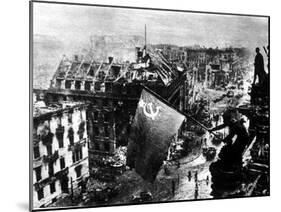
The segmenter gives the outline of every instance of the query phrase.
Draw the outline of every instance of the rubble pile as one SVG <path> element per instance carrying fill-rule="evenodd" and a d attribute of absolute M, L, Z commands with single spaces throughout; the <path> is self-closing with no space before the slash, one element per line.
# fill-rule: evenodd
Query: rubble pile
<path fill-rule="evenodd" d="M 114 155 L 107 158 L 106 163 L 118 173 L 120 174 L 124 171 L 126 164 L 126 157 L 127 147 L 122 147 L 117 148 Z"/>
<path fill-rule="evenodd" d="M 183 153 L 185 153 L 182 155 L 197 155 L 201 153 L 202 141 L 195 133 L 191 131 L 190 133 L 190 130 L 187 134 L 183 134 L 185 135 L 184 139 L 183 148 L 184 149 Z"/>
<path fill-rule="evenodd" d="M 114 155 L 110 156 L 104 156 L 100 158 L 99 163 L 99 168 L 96 172 L 94 176 L 88 179 L 87 186 L 87 196 L 84 204 L 92 204 L 96 202 L 102 203 L 102 202 L 106 203 L 112 198 L 116 196 L 120 191 L 120 185 L 117 181 L 117 177 L 122 175 L 126 168 L 126 156 L 127 148 L 121 146 L 115 150 Z"/>
<path fill-rule="evenodd" d="M 98 167 L 94 175 L 96 179 L 106 182 L 114 181 L 116 177 L 120 175 L 125 171 L 126 167 L 126 156 L 127 148 L 125 147 L 118 147 L 114 153 L 114 155 L 110 155 L 98 156 L 98 159 L 96 160 Z"/>
<path fill-rule="evenodd" d="M 87 187 L 87 194 L 85 198 L 85 204 L 91 205 L 92 204 L 97 202 L 100 203 L 105 203 L 115 196 L 118 195 L 120 189 L 120 185 L 112 182 L 112 183 L 101 182 L 101 181 L 91 178 L 88 180 Z"/>

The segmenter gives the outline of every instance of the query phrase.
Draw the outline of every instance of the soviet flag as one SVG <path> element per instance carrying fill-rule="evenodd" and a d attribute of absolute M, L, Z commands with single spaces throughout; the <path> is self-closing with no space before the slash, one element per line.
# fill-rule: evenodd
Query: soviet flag
<path fill-rule="evenodd" d="M 169 106 L 159 97 L 147 89 L 143 89 L 141 95 L 131 129 L 130 133 L 127 154 L 127 165 L 132 168 L 145 180 L 150 182 L 154 181 L 163 162 L 167 157 L 168 149 L 173 138 L 178 131 L 184 120 L 185 116 Z"/>

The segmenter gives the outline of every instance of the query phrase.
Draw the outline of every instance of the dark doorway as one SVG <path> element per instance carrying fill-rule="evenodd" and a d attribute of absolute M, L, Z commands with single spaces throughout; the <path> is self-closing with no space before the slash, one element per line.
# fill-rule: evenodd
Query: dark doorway
<path fill-rule="evenodd" d="M 62 193 L 69 193 L 68 184 L 68 177 L 65 177 L 60 180 L 60 181 Z"/>

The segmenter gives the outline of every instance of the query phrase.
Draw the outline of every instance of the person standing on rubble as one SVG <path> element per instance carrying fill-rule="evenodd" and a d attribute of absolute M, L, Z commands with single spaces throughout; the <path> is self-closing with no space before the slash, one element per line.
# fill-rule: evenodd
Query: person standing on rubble
<path fill-rule="evenodd" d="M 256 78 L 258 75 L 259 83 L 260 84 L 262 84 L 264 80 L 265 76 L 266 78 L 266 73 L 264 69 L 264 60 L 262 54 L 261 55 L 260 50 L 257 46 L 256 50 L 256 54 L 257 53 L 255 57 L 254 66 L 255 67 L 254 74 L 254 79 L 253 84 L 257 83 L 256 82 Z"/>
<path fill-rule="evenodd" d="M 209 130 L 211 132 L 219 130 L 224 128 L 227 127 L 229 128 L 229 132 L 228 136 L 224 139 L 224 143 L 226 143 L 226 144 L 222 149 L 218 156 L 223 165 L 228 168 L 235 166 L 241 166 L 242 164 L 242 158 L 245 147 L 248 145 L 249 141 L 249 135 L 247 129 L 245 125 L 245 121 L 243 118 L 239 119 L 238 117 L 238 113 L 236 109 L 228 109 L 223 115 L 223 124 L 213 128 Z M 236 139 L 237 140 L 233 141 L 235 137 L 236 135 Z"/>

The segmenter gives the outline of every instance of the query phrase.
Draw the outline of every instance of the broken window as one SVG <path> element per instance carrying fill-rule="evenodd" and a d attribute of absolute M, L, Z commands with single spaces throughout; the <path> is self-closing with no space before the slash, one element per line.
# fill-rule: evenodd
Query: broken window
<path fill-rule="evenodd" d="M 88 76 L 92 76 L 93 78 L 94 74 L 94 71 L 92 67 L 91 68 L 88 73 Z"/>
<path fill-rule="evenodd" d="M 81 81 L 75 81 L 75 89 L 77 90 L 81 90 Z"/>
<path fill-rule="evenodd" d="M 101 107 L 99 108 L 103 107 L 103 100 L 102 99 L 98 99 L 97 102 L 98 107 Z"/>
<path fill-rule="evenodd" d="M 104 81 L 105 75 L 104 71 L 99 71 L 98 75 L 98 79 L 101 81 Z"/>
<path fill-rule="evenodd" d="M 56 130 L 56 136 L 58 141 L 59 147 L 59 148 L 63 148 L 64 146 L 63 142 L 64 128 L 63 126 L 59 125 L 57 129 Z"/>
<path fill-rule="evenodd" d="M 50 177 L 54 175 L 54 169 L 53 164 L 51 161 L 48 165 L 48 172 Z"/>
<path fill-rule="evenodd" d="M 78 152 L 79 160 L 81 160 L 83 158 L 82 147 L 81 147 Z"/>
<path fill-rule="evenodd" d="M 95 91 L 100 91 L 101 89 L 101 82 L 94 82 L 94 87 Z"/>
<path fill-rule="evenodd" d="M 75 170 L 77 178 L 79 178 L 81 175 L 82 165 L 78 165 L 80 166 L 75 167 Z"/>
<path fill-rule="evenodd" d="M 82 139 L 83 139 L 85 128 L 85 121 L 82 121 L 79 125 L 78 133 L 80 141 Z"/>
<path fill-rule="evenodd" d="M 95 106 L 97 105 L 97 100 L 96 99 L 92 99 L 92 105 Z"/>
<path fill-rule="evenodd" d="M 60 89 L 61 88 L 61 84 L 62 80 L 58 79 L 56 81 L 56 88 Z"/>
<path fill-rule="evenodd" d="M 111 114 L 110 112 L 106 112 L 108 113 L 104 113 L 104 122 L 110 122 Z"/>
<path fill-rule="evenodd" d="M 65 176 L 61 179 L 60 180 L 61 189 L 62 193 L 68 193 L 69 192 L 68 185 L 68 178 L 69 177 Z"/>
<path fill-rule="evenodd" d="M 44 198 L 44 193 L 43 188 L 39 189 L 37 192 L 38 200 L 40 200 Z"/>
<path fill-rule="evenodd" d="M 94 134 L 95 136 L 99 136 L 99 127 L 98 126 L 94 126 Z"/>
<path fill-rule="evenodd" d="M 42 179 L 41 172 L 41 166 L 36 168 L 35 169 L 36 180 L 37 182 L 40 181 Z"/>
<path fill-rule="evenodd" d="M 113 101 L 112 100 L 108 100 L 108 106 L 112 107 L 113 105 Z"/>
<path fill-rule="evenodd" d="M 47 150 L 47 155 L 52 155 L 52 145 L 50 144 L 46 146 Z"/>
<path fill-rule="evenodd" d="M 112 87 L 113 89 L 112 82 L 106 82 L 105 85 L 105 92 L 109 92 L 108 93 L 112 92 Z"/>
<path fill-rule="evenodd" d="M 60 166 L 61 170 L 65 168 L 65 159 L 64 158 L 60 158 Z"/>
<path fill-rule="evenodd" d="M 117 78 L 120 73 L 121 67 L 122 66 L 112 66 L 111 69 L 111 73 L 115 80 Z"/>
<path fill-rule="evenodd" d="M 104 120 L 104 114 L 101 112 L 100 111 L 99 118 L 101 121 L 102 123 Z"/>
<path fill-rule="evenodd" d="M 70 127 L 68 131 L 68 137 L 70 145 L 74 145 L 74 131 L 72 127 Z"/>
<path fill-rule="evenodd" d="M 104 133 L 105 137 L 109 137 L 110 135 L 110 129 L 109 125 L 104 125 Z"/>
<path fill-rule="evenodd" d="M 98 120 L 99 113 L 100 112 L 96 111 L 94 113 L 94 120 Z"/>
<path fill-rule="evenodd" d="M 54 182 L 50 184 L 50 193 L 52 194 L 56 191 L 55 182 Z"/>
<path fill-rule="evenodd" d="M 68 113 L 68 123 L 71 124 L 72 124 L 72 113 Z"/>
<path fill-rule="evenodd" d="M 76 161 L 76 156 L 74 151 L 72 154 L 72 160 L 74 164 Z"/>
<path fill-rule="evenodd" d="M 82 159 L 83 156 L 82 151 L 82 147 L 80 146 L 76 148 L 75 149 L 72 154 L 73 154 L 72 157 L 73 163 L 74 163 Z"/>
<path fill-rule="evenodd" d="M 124 84 L 121 89 L 122 94 L 127 94 L 127 88 Z"/>
<path fill-rule="evenodd" d="M 65 85 L 65 89 L 70 89 L 71 87 L 71 81 L 70 80 L 66 80 Z"/>
<path fill-rule="evenodd" d="M 85 84 L 85 90 L 90 91 L 91 89 L 91 83 L 93 82 L 86 81 Z"/>
<path fill-rule="evenodd" d="M 107 142 L 105 143 L 104 144 L 104 150 L 108 152 L 110 151 L 110 144 L 111 143 Z"/>
<path fill-rule="evenodd" d="M 40 150 L 38 145 L 36 146 L 34 146 L 34 158 L 36 159 L 40 157 Z"/>
<path fill-rule="evenodd" d="M 94 143 L 95 147 L 95 150 L 100 150 L 99 145 L 99 143 L 97 142 Z"/>
<path fill-rule="evenodd" d="M 108 99 L 104 99 L 102 103 L 104 107 L 105 106 L 108 106 L 109 102 L 109 100 Z"/>

